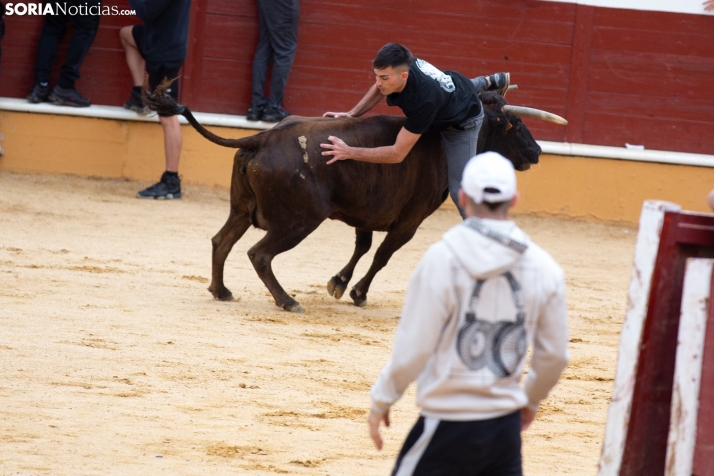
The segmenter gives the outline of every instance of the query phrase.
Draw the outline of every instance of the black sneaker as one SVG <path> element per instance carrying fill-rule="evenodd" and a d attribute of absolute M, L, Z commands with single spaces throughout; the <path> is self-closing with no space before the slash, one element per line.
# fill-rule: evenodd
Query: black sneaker
<path fill-rule="evenodd" d="M 36 83 L 30 93 L 27 98 L 30 103 L 38 103 L 47 102 L 50 93 L 49 90 L 49 86 L 42 86 L 38 83 Z"/>
<path fill-rule="evenodd" d="M 134 111 L 140 114 L 148 114 L 152 111 L 144 104 L 142 97 L 141 91 L 137 91 L 133 88 L 129 99 L 125 102 L 123 108 Z"/>
<path fill-rule="evenodd" d="M 491 85 L 488 89 L 493 91 L 497 91 L 500 95 L 505 97 L 507 91 L 510 83 L 510 73 L 506 72 L 500 72 L 489 76 L 490 82 L 491 80 Z"/>
<path fill-rule="evenodd" d="M 76 107 L 88 107 L 91 105 L 91 101 L 83 96 L 74 88 L 63 88 L 58 85 L 56 85 L 49 96 L 49 101 L 55 104 Z"/>
<path fill-rule="evenodd" d="M 272 106 L 267 108 L 263 111 L 262 120 L 268 122 L 279 122 L 291 115 L 283 106 L 273 107 Z"/>
<path fill-rule="evenodd" d="M 165 171 L 159 182 L 137 193 L 137 198 L 144 198 L 164 200 L 177 199 L 181 199 L 182 195 L 180 185 L 180 178 L 176 176 L 169 176 Z"/>
<path fill-rule="evenodd" d="M 261 108 L 257 108 L 257 107 L 251 104 L 249 108 L 247 113 L 246 118 L 249 121 L 257 121 L 261 120 L 262 117 L 265 110 Z"/>

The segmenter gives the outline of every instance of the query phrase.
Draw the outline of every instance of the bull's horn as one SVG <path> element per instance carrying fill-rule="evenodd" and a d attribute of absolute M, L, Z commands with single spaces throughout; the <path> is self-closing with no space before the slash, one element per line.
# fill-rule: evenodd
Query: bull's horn
<path fill-rule="evenodd" d="M 515 90 L 519 89 L 517 84 L 513 84 L 508 86 L 507 91 Z"/>
<path fill-rule="evenodd" d="M 520 106 L 505 105 L 502 107 L 502 111 L 506 111 L 523 116 L 527 116 L 534 117 L 558 124 L 565 125 L 569 122 L 565 119 L 552 113 L 533 108 Z"/>

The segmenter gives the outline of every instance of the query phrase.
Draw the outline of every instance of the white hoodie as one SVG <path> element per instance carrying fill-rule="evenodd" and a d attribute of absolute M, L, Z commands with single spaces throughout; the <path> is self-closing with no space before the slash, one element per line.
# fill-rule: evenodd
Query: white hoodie
<path fill-rule="evenodd" d="M 568 361 L 567 347 L 568 337 L 564 278 L 563 271 L 547 252 L 529 240 L 528 236 L 511 221 L 469 219 L 443 234 L 443 239 L 429 248 L 411 278 L 401 318 L 397 330 L 391 359 L 382 370 L 371 391 L 372 409 L 383 414 L 399 399 L 412 381 L 418 379 L 417 402 L 423 416 L 452 421 L 484 420 L 506 415 L 527 406 L 535 411 L 558 380 Z M 526 348 L 531 346 L 533 350 L 524 389 L 519 384 L 526 361 Z"/>

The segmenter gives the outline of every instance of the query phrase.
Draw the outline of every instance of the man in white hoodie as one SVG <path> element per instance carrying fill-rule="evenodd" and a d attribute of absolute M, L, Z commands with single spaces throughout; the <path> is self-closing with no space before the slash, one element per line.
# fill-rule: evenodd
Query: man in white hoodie
<path fill-rule="evenodd" d="M 437 475 L 509 476 L 522 474 L 520 433 L 534 420 L 539 404 L 558 381 L 568 361 L 567 346 L 568 338 L 564 275 L 559 265 L 508 218 L 508 212 L 517 200 L 515 172 L 510 162 L 497 153 L 487 152 L 471 159 L 465 168 L 458 198 L 468 218 L 444 234 L 441 241 L 431 246 L 412 275 L 395 339 L 392 358 L 385 366 L 371 390 L 371 410 L 368 418 L 370 434 L 378 450 L 383 448 L 379 428 L 381 421 L 389 427 L 389 409 L 402 395 L 412 381 L 417 380 L 417 404 L 421 409 L 421 415 L 407 437 L 395 465 L 393 475 Z M 532 344 L 533 350 L 524 387 L 519 383 L 526 363 L 526 351 Z"/>

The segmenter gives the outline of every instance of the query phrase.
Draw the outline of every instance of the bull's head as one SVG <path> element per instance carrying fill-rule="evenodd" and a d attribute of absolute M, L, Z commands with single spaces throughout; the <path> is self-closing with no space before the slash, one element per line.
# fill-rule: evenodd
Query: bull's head
<path fill-rule="evenodd" d="M 478 152 L 495 151 L 507 158 L 513 163 L 515 169 L 521 171 L 528 170 L 532 164 L 538 164 L 541 149 L 525 125 L 517 114 L 533 116 L 542 119 L 563 124 L 568 122 L 563 119 L 550 113 L 533 109 L 508 105 L 505 99 L 496 92 L 482 92 L 480 96 L 484 109 L 484 121 L 479 135 Z"/>

